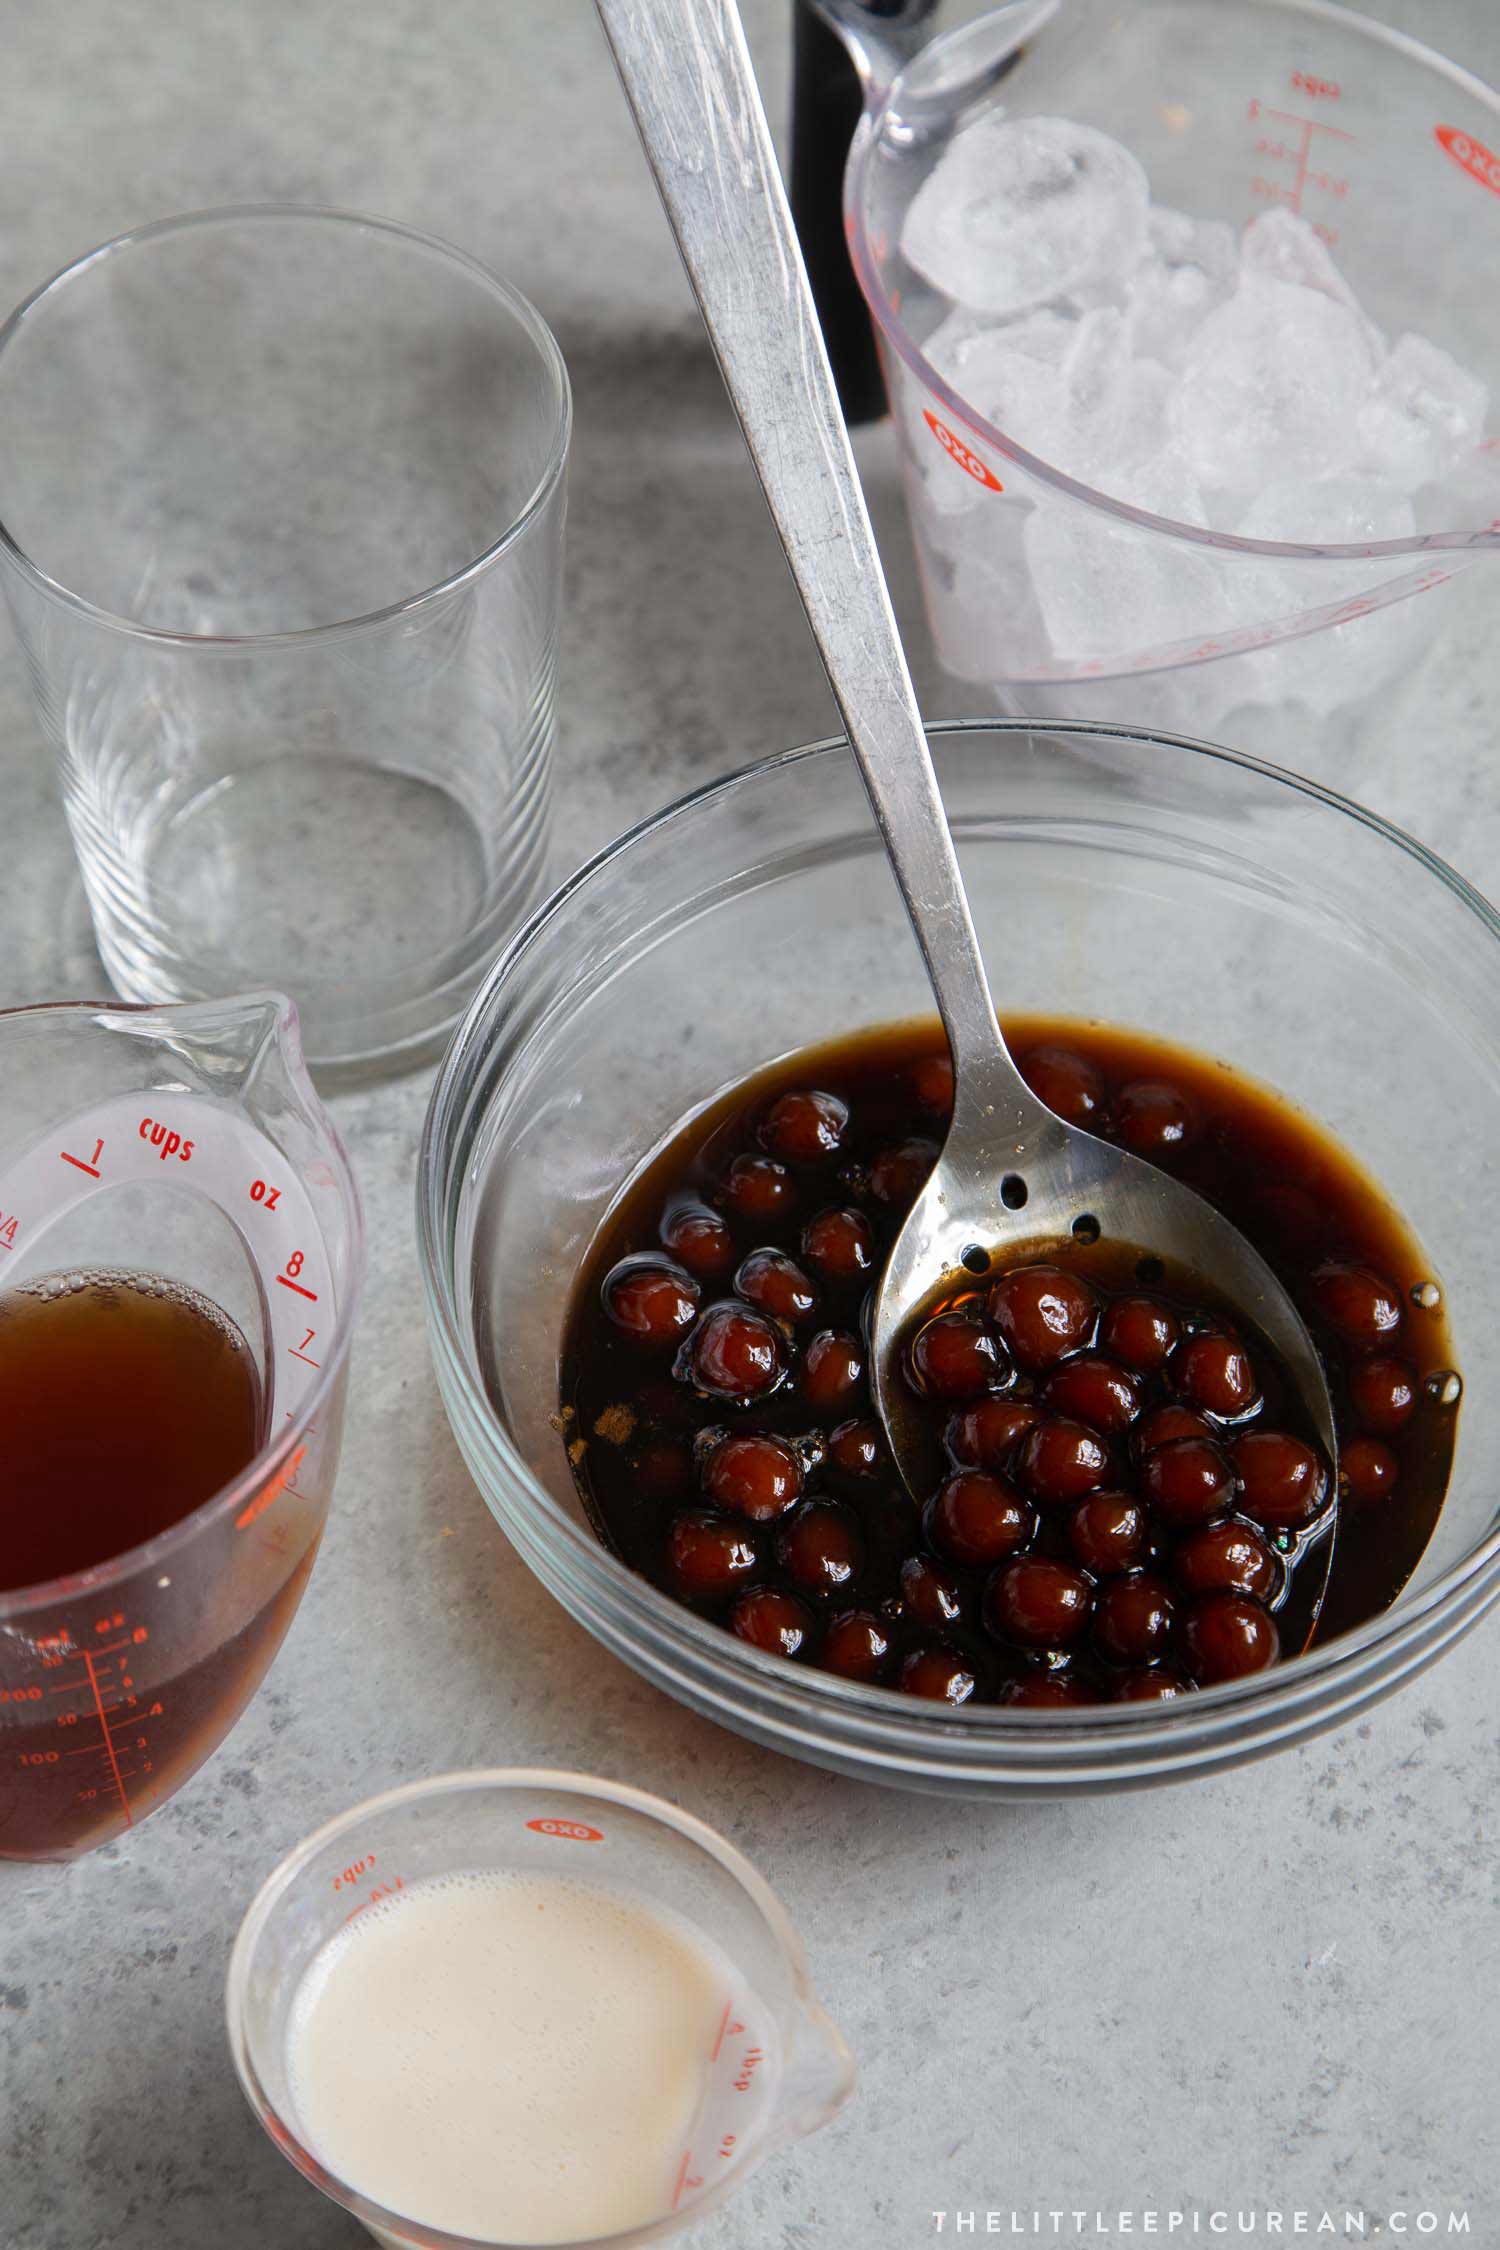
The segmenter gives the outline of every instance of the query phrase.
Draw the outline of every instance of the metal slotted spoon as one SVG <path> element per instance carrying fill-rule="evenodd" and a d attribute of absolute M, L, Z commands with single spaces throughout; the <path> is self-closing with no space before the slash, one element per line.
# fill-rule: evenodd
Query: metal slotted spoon
<path fill-rule="evenodd" d="M 894 1243 L 874 1298 L 870 1352 L 874 1398 L 904 1477 L 920 1499 L 922 1448 L 900 1366 L 905 1330 L 945 1281 L 965 1279 L 964 1250 L 981 1245 L 997 1268 L 1082 1230 L 1205 1277 L 1282 1359 L 1331 1464 L 1337 1459 L 1331 1397 L 1312 1338 L 1285 1289 L 1246 1238 L 1201 1197 L 1151 1164 L 1062 1121 L 1031 1093 L 1001 1035 L 956 856 L 734 0 L 595 0 L 641 138 L 826 669 L 937 999 L 955 1067 L 953 1119 L 939 1159 Z M 1322 1585 L 1299 1587 L 1299 1613 L 1316 1618 L 1335 1541 L 1318 1539 Z"/>

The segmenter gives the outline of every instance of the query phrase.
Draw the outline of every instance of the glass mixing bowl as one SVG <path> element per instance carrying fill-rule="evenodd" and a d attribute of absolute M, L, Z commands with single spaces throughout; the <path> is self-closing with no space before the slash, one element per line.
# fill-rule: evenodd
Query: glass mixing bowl
<path fill-rule="evenodd" d="M 932 1705 L 770 1658 L 678 1605 L 624 1567 L 589 1530 L 556 1425 L 559 1340 L 578 1263 L 625 1179 L 680 1123 L 745 1074 L 801 1046 L 932 1009 L 924 974 L 847 745 L 835 740 L 774 758 L 691 796 L 623 837 L 555 894 L 500 959 L 471 1007 L 438 1076 L 421 1149 L 417 1216 L 437 1375 L 459 1443 L 493 1515 L 539 1579 L 605 1646 L 689 1707 L 765 1744 L 864 1779 L 955 1795 L 1054 1796 L 1184 1778 L 1235 1764 L 1347 1722 L 1428 1664 L 1500 1595 L 1500 1265 L 1474 1210 L 1500 1131 L 1500 920 L 1486 902 L 1418 845 L 1347 800 L 1243 755 L 1121 727 L 1011 722 L 932 728 L 937 763 L 993 985 L 1004 1009 L 1100 1017 L 1223 1055 L 1321 1118 L 1382 1184 L 1420 1238 L 1448 1300 L 1465 1391 L 1451 1491 L 1428 1552 L 1392 1610 L 1343 1637 L 1262 1675 L 1174 1702 L 1060 1712 Z"/>

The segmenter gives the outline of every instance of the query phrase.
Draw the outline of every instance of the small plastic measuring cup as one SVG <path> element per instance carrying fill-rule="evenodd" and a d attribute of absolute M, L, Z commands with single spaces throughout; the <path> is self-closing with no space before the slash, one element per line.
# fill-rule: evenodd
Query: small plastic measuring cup
<path fill-rule="evenodd" d="M 1475 560 L 1500 549 L 1500 94 L 1410 38 L 1320 0 L 1033 0 L 949 11 L 950 28 L 917 50 L 925 10 L 876 10 L 860 0 L 813 0 L 846 41 L 864 85 L 865 109 L 846 173 L 845 213 L 851 258 L 873 317 L 901 441 L 907 494 L 931 626 L 944 668 L 1006 710 L 1119 719 L 1211 734 L 1231 711 L 1292 703 L 1325 721 L 1356 710 L 1417 660 L 1445 612 L 1438 599 Z M 953 129 L 991 111 L 1080 121 L 1123 143 L 1146 169 L 1155 204 L 1237 227 L 1272 209 L 1301 214 L 1327 245 L 1364 311 L 1393 339 L 1410 329 L 1448 352 L 1491 388 L 1491 433 L 1449 521 L 1424 521 L 1410 537 L 1339 545 L 1247 538 L 1160 516 L 1094 488 L 1027 450 L 951 388 L 923 351 L 950 308 L 901 257 L 902 218 Z M 1046 511 L 1049 543 L 1100 574 L 1100 652 L 1055 649 L 1035 589 L 1027 520 Z M 1141 596 L 1110 604 L 1110 586 Z"/>
<path fill-rule="evenodd" d="M 261 1450 L 234 1482 L 146 1544 L 68 1578 L 0 1594 L 0 1859 L 67 1859 L 131 1828 L 183 1783 L 221 1741 L 255 1691 L 286 1631 L 315 1559 L 337 1465 L 350 1342 L 364 1259 L 359 1199 L 347 1161 L 303 1066 L 293 1005 L 278 994 L 159 1008 L 60 1003 L 0 1013 L 0 1289 L 46 1274 L 126 1268 L 188 1284 L 232 1316 L 257 1355 L 264 1417 Z"/>
<path fill-rule="evenodd" d="M 268 1879 L 246 1913 L 229 1964 L 226 1999 L 229 2044 L 249 2104 L 284 2156 L 314 2184 L 358 2217 L 379 2242 L 400 2250 L 494 2250 L 378 2206 L 322 2165 L 302 2137 L 288 2083 L 286 2047 L 289 2013 L 304 1972 L 321 1947 L 355 1915 L 425 1878 L 472 1870 L 562 1875 L 618 1891 L 697 1926 L 731 1967 L 695 2124 L 663 2183 L 661 2219 L 607 2238 L 612 2250 L 662 2239 L 725 2201 L 769 2153 L 829 2122 L 853 2090 L 854 2066 L 844 2042 L 815 1999 L 800 1942 L 777 1898 L 746 1860 L 716 1832 L 663 1800 L 612 1782 L 548 1770 L 496 1769 L 446 1775 L 400 1787 L 357 1806 L 302 1841 Z"/>

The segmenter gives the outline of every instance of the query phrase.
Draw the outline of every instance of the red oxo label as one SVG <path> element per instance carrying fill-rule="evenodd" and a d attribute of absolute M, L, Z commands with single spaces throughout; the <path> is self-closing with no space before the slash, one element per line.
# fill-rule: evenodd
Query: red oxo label
<path fill-rule="evenodd" d="M 1436 139 L 1453 161 L 1494 194 L 1500 197 L 1500 156 L 1456 127 L 1439 125 L 1434 128 Z"/>
<path fill-rule="evenodd" d="M 972 450 L 929 410 L 923 409 L 923 418 L 937 441 L 956 463 L 977 482 L 989 489 L 998 492 L 1003 491 L 1004 487 L 987 466 Z"/>
<path fill-rule="evenodd" d="M 527 1822 L 528 1829 L 544 1835 L 579 1841 L 592 1842 L 603 1840 L 602 1832 L 586 1824 L 552 1818 L 536 1818 Z"/>

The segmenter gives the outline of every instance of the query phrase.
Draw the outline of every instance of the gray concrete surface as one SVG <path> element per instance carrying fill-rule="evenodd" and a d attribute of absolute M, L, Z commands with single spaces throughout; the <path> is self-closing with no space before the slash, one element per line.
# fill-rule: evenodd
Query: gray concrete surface
<path fill-rule="evenodd" d="M 937 2239 L 934 2212 L 995 2211 L 1003 2240 L 1066 2211 L 1061 2240 L 1108 2243 L 1185 2210 L 1179 2241 L 1226 2209 L 1237 2240 L 1278 2240 L 1267 2213 L 1364 2211 L 1369 2239 L 1415 2237 L 1418 2212 L 1465 2212 L 1474 2243 L 1500 2240 L 1497 1632 L 1492 1626 L 1357 1729 L 1236 1776 L 1157 1795 L 1065 1808 L 979 1810 L 866 1790 L 756 1750 L 688 1716 L 612 1661 L 541 1594 L 495 1530 L 450 1441 L 427 1362 L 409 1212 L 425 1077 L 335 1102 L 368 1198 L 373 1259 L 340 1486 L 324 1557 L 279 1663 L 247 1719 L 202 1774 L 138 1834 L 67 1870 L 0 1868 L 0 2245 L 5 2250 L 351 2250 L 360 2231 L 287 2169 L 243 2107 L 223 2048 L 220 1992 L 240 1907 L 283 1850 L 330 1810 L 403 1777 L 474 1762 L 556 1762 L 644 1782 L 719 1825 L 763 1867 L 805 1932 L 819 1985 L 862 2062 L 859 2097 L 833 2129 L 778 2160 L 699 2239 L 707 2250 L 905 2250 Z M 86 244 L 169 209 L 270 195 L 359 206 L 432 228 L 509 273 L 554 321 L 578 391 L 560 759 L 559 870 L 677 792 L 764 751 L 829 731 L 832 709 L 584 0 L 318 0 L 76 0 L 67 9 L 0 3 L 0 301 L 9 302 Z M 1500 676 L 1483 597 L 1329 778 L 1415 830 L 1483 887 L 1500 886 L 1500 802 L 1490 720 Z M 0 1001 L 100 990 L 51 770 L 14 649 L 0 638 Z M 1379 0 L 1372 9 L 1500 80 L 1500 15 L 1488 0 Z M 926 657 L 885 430 L 860 445 L 930 713 L 963 715 Z M 785 107 L 785 0 L 746 9 L 775 114 Z M 1286 752 L 1318 770 L 1316 742 Z"/>

